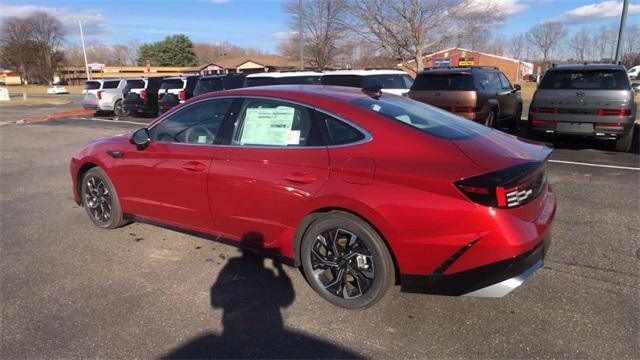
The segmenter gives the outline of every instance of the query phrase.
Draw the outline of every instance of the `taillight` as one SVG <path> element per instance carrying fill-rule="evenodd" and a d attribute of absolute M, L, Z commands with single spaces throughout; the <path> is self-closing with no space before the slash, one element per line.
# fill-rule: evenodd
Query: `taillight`
<path fill-rule="evenodd" d="M 485 206 L 501 208 L 513 208 L 528 203 L 537 197 L 545 188 L 547 175 L 546 172 L 546 161 L 541 162 L 536 161 L 521 164 L 494 172 L 470 178 L 457 181 L 453 184 L 468 198 L 472 201 Z"/>
<path fill-rule="evenodd" d="M 186 99 L 186 92 L 185 90 L 181 90 L 180 92 L 179 90 L 178 97 L 180 101 L 185 101 Z"/>
<path fill-rule="evenodd" d="M 531 121 L 533 125 L 556 125 L 557 123 L 557 121 L 553 120 L 547 120 L 535 119 Z"/>
<path fill-rule="evenodd" d="M 603 127 L 620 128 L 624 128 L 624 123 L 618 122 L 598 122 L 594 124 L 597 127 Z"/>
<path fill-rule="evenodd" d="M 631 111 L 629 110 L 631 109 L 610 109 L 598 108 L 596 111 L 596 115 L 603 116 L 616 116 L 621 117 L 630 116 Z"/>
<path fill-rule="evenodd" d="M 97 99 L 101 99 L 102 91 L 100 90 L 98 90 L 96 94 Z"/>
<path fill-rule="evenodd" d="M 556 114 L 559 113 L 559 109 L 556 107 L 550 108 L 552 107 L 534 107 L 532 112 L 535 113 L 552 113 Z"/>
<path fill-rule="evenodd" d="M 471 106 L 453 106 L 450 108 L 450 112 L 459 113 L 471 113 L 475 112 L 475 108 Z"/>
<path fill-rule="evenodd" d="M 140 93 L 140 95 L 139 95 L 141 99 L 147 99 L 147 94 L 146 90 L 141 90 Z"/>

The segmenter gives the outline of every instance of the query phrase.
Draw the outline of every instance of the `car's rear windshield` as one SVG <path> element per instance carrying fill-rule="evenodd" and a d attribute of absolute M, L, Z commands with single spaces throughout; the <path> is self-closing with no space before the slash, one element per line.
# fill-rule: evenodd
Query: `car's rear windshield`
<path fill-rule="evenodd" d="M 84 89 L 87 90 L 96 90 L 100 89 L 101 85 L 100 82 L 96 81 L 86 81 Z"/>
<path fill-rule="evenodd" d="M 584 90 L 626 90 L 630 89 L 630 84 L 628 76 L 624 71 L 612 69 L 586 69 L 582 70 L 552 70 L 547 72 L 543 78 L 538 88 L 541 89 L 561 89 Z"/>
<path fill-rule="evenodd" d="M 166 79 L 162 81 L 162 83 L 160 89 L 180 89 L 184 88 L 184 81 L 181 79 Z"/>
<path fill-rule="evenodd" d="M 403 123 L 416 129 L 441 138 L 453 140 L 458 140 L 471 138 L 491 130 L 486 127 L 458 116 L 423 103 L 402 97 L 384 95 L 378 99 L 370 97 L 359 98 L 352 101 L 353 104 L 371 111 L 393 120 Z"/>
<path fill-rule="evenodd" d="M 127 92 L 133 89 L 138 89 L 145 88 L 145 82 L 142 80 L 127 80 L 126 84 L 123 91 L 126 92 Z"/>
<path fill-rule="evenodd" d="M 103 85 L 103 89 L 113 89 L 117 88 L 120 82 L 121 81 L 118 80 L 114 81 L 105 81 Z"/>
<path fill-rule="evenodd" d="M 386 89 L 409 89 L 413 83 L 413 79 L 407 74 L 395 74 L 365 75 L 346 75 L 323 75 L 320 81 L 322 85 L 341 86 L 363 88 L 379 85 Z"/>
<path fill-rule="evenodd" d="M 224 90 L 224 83 L 223 78 L 219 77 L 218 78 L 214 78 L 200 79 L 197 83 L 194 90 L 194 95 L 199 95 L 204 93 Z"/>
<path fill-rule="evenodd" d="M 464 73 L 427 73 L 425 74 L 420 74 L 415 80 L 411 89 L 417 91 L 427 91 L 431 90 L 440 91 L 469 91 L 474 89 L 472 74 Z"/>

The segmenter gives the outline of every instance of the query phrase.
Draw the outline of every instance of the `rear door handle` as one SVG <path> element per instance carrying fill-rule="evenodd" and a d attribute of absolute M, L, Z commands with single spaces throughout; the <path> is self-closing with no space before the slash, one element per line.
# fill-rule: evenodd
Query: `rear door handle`
<path fill-rule="evenodd" d="M 305 173 L 295 172 L 286 175 L 282 177 L 282 179 L 291 182 L 301 184 L 309 184 L 314 182 L 318 179 Z"/>
<path fill-rule="evenodd" d="M 201 172 L 205 171 L 208 167 L 204 164 L 199 162 L 193 161 L 192 161 L 184 163 L 181 167 L 188 171 L 197 172 Z"/>

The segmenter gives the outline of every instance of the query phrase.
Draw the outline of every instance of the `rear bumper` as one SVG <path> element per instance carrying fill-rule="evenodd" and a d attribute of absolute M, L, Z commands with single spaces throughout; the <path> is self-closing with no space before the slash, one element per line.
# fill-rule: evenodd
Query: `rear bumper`
<path fill-rule="evenodd" d="M 522 284 L 541 266 L 551 242 L 551 232 L 547 231 L 542 240 L 529 250 L 517 256 L 494 263 L 452 274 L 435 274 L 423 276 L 419 275 L 401 275 L 401 281 L 402 291 L 438 295 L 488 297 L 501 297 L 507 294 Z"/>
<path fill-rule="evenodd" d="M 529 129 L 538 132 L 598 137 L 596 136 L 619 136 L 628 133 L 634 125 L 635 119 L 635 111 L 631 116 L 621 117 L 609 117 L 601 118 L 586 117 L 562 119 L 544 114 L 544 116 L 539 114 L 529 116 Z"/>
<path fill-rule="evenodd" d="M 145 113 L 154 113 L 158 110 L 151 106 L 150 102 L 139 102 L 124 101 L 123 106 L 127 111 Z"/>

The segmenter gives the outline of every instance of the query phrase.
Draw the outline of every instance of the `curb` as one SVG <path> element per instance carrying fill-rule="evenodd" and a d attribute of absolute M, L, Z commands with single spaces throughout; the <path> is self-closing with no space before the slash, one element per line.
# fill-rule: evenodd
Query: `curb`
<path fill-rule="evenodd" d="M 94 115 L 96 110 L 88 110 L 79 108 L 47 115 L 37 116 L 32 117 L 23 119 L 16 121 L 16 124 L 25 124 L 41 122 L 53 119 L 64 118 L 64 117 L 75 116 Z"/>

